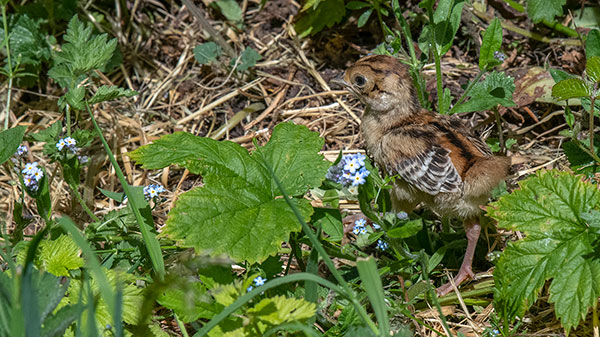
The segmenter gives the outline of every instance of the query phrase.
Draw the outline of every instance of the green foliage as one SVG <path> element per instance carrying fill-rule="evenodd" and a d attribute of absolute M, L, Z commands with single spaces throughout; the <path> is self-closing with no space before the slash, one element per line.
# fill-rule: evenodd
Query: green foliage
<path fill-rule="evenodd" d="M 40 321 L 24 321 L 23 305 L 27 305 L 24 298 L 19 295 L 19 289 L 16 285 L 24 286 L 22 276 L 15 276 L 16 270 L 0 273 L 0 336 L 25 336 L 25 324 L 31 327 L 36 325 L 40 332 L 39 336 L 47 337 L 62 336 L 68 326 L 80 315 L 81 310 L 78 304 L 57 307 L 69 286 L 69 282 L 46 272 L 42 272 L 31 269 L 31 290 L 37 302 L 37 310 Z"/>
<path fill-rule="evenodd" d="M 228 20 L 232 22 L 240 29 L 243 21 L 243 15 L 242 10 L 239 5 L 235 0 L 218 0 L 213 3 L 218 7 L 221 12 Z"/>
<path fill-rule="evenodd" d="M 7 161 L 17 150 L 22 141 L 25 132 L 27 128 L 26 126 L 18 126 L 13 128 L 1 131 L 0 134 L 0 144 L 3 144 L 0 148 L 0 165 Z"/>
<path fill-rule="evenodd" d="M 10 37 L 9 37 L 11 52 L 19 64 L 36 66 L 39 70 L 40 63 L 49 61 L 50 55 L 50 46 L 40 29 L 40 22 L 33 19 L 26 15 L 19 16 L 14 25 L 10 27 Z"/>
<path fill-rule="evenodd" d="M 525 238 L 509 244 L 501 256 L 494 274 L 496 289 L 494 300 L 497 310 L 507 321 L 523 315 L 526 310 L 534 304 L 546 280 L 551 280 L 549 302 L 554 303 L 556 314 L 567 331 L 577 326 L 600 295 L 600 261 L 594 253 L 600 234 L 597 218 L 600 207 L 600 193 L 595 185 L 583 181 L 578 177 L 565 172 L 553 171 L 542 171 L 520 183 L 520 188 L 511 194 L 503 196 L 488 209 L 488 214 L 498 221 L 498 227 L 513 230 L 517 230 L 525 234 Z"/>
<path fill-rule="evenodd" d="M 80 252 L 78 247 L 69 236 L 62 235 L 54 240 L 44 240 L 40 242 L 39 251 L 34 262 L 39 269 L 46 271 L 56 276 L 70 276 L 69 271 L 81 268 L 84 264 L 83 259 L 79 256 Z M 24 265 L 26 256 L 28 244 L 22 246 L 23 249 L 19 252 L 17 262 Z"/>
<path fill-rule="evenodd" d="M 446 53 L 450 48 L 460 25 L 460 21 L 464 4 L 464 1 L 444 0 L 440 0 L 434 12 L 433 9 L 434 1 L 422 1 L 418 6 L 426 9 L 428 13 L 432 13 L 432 17 L 429 18 L 430 22 L 424 28 L 419 38 L 419 47 L 427 54 L 430 50 L 430 45 L 435 46 L 434 53 L 440 56 Z"/>
<path fill-rule="evenodd" d="M 562 6 L 566 4 L 566 0 L 527 0 L 527 10 L 528 16 L 534 23 L 538 23 L 545 19 L 549 22 L 554 21 L 555 17 L 563 15 Z"/>
<path fill-rule="evenodd" d="M 585 45 L 586 50 L 585 51 L 586 57 L 590 58 L 596 56 L 600 56 L 600 30 L 598 29 L 593 29 L 588 33 Z"/>
<path fill-rule="evenodd" d="M 216 60 L 221 54 L 221 49 L 216 43 L 212 42 L 207 42 L 194 47 L 194 56 L 196 60 L 199 64 L 207 64 L 212 62 Z"/>
<path fill-rule="evenodd" d="M 576 78 L 570 78 L 561 81 L 554 85 L 552 89 L 552 95 L 559 100 L 564 100 L 573 98 L 588 97 L 591 95 L 590 89 L 585 83 L 582 79 Z"/>
<path fill-rule="evenodd" d="M 99 87 L 96 93 L 89 99 L 88 103 L 93 104 L 113 100 L 124 97 L 130 97 L 134 96 L 138 94 L 136 91 L 122 88 L 111 85 L 111 86 L 104 85 Z"/>
<path fill-rule="evenodd" d="M 246 47 L 240 56 L 240 61 L 236 68 L 237 71 L 243 72 L 252 67 L 256 64 L 256 61 L 260 60 L 262 57 L 257 51 L 250 47 Z M 232 65 L 234 62 L 234 60 L 232 60 Z"/>
<path fill-rule="evenodd" d="M 485 70 L 494 66 L 501 64 L 501 62 L 495 57 L 495 53 L 499 51 L 502 44 L 502 27 L 499 18 L 494 18 L 488 27 L 483 34 L 482 43 L 480 51 L 479 62 L 479 66 L 480 70 Z"/>
<path fill-rule="evenodd" d="M 308 0 L 302 9 L 300 17 L 294 27 L 300 37 L 305 37 L 309 35 L 314 35 L 326 27 L 330 28 L 341 21 L 345 14 L 344 0 Z"/>
<path fill-rule="evenodd" d="M 230 142 L 220 142 L 207 138 L 201 138 L 185 133 L 176 133 L 162 138 L 129 154 L 133 160 L 150 169 L 160 168 L 173 164 L 184 166 L 194 173 L 203 175 L 205 185 L 182 194 L 171 212 L 163 234 L 179 242 L 183 247 L 193 247 L 200 251 L 209 251 L 212 255 L 226 253 L 236 261 L 247 260 L 251 262 L 263 261 L 269 256 L 276 253 L 282 241 L 287 239 L 290 233 L 300 231 L 300 226 L 278 190 L 268 170 L 263 165 L 268 162 L 291 196 L 301 196 L 311 187 L 319 186 L 329 164 L 317 153 L 323 145 L 323 140 L 303 126 L 284 123 L 275 127 L 271 140 L 264 146 L 259 148 L 251 155 L 240 145 Z M 292 198 L 307 222 L 312 210 L 309 201 L 301 198 Z"/>
<path fill-rule="evenodd" d="M 486 77 L 484 81 L 474 84 L 471 90 L 467 95 L 471 99 L 454 108 L 453 112 L 457 113 L 462 112 L 467 112 L 490 109 L 497 106 L 498 104 L 509 107 L 515 105 L 512 97 L 515 87 L 513 79 L 500 72 L 492 72 Z"/>

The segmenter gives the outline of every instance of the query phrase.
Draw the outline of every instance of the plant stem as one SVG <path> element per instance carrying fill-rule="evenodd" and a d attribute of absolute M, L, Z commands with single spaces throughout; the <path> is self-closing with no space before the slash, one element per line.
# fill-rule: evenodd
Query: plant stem
<path fill-rule="evenodd" d="M 590 141 L 589 147 L 591 152 L 595 154 L 594 147 L 594 117 L 595 119 L 594 113 L 594 111 L 596 96 L 594 93 L 591 98 L 591 103 L 589 119 L 589 143 Z"/>
<path fill-rule="evenodd" d="M 595 153 L 590 151 L 590 149 L 583 145 L 580 141 L 575 138 L 573 138 L 573 140 L 578 146 L 578 147 L 591 157 L 598 163 L 600 163 L 600 157 Z"/>
<path fill-rule="evenodd" d="M 500 150 L 503 155 L 506 151 L 505 146 L 503 133 L 502 124 L 501 118 L 499 113 L 497 107 L 494 107 L 493 110 L 498 130 L 498 134 L 500 146 Z"/>
<path fill-rule="evenodd" d="M 434 288 L 430 286 L 428 291 L 430 296 L 434 303 L 439 313 L 442 324 L 445 330 L 449 337 L 453 337 L 448 326 L 439 301 L 435 292 Z M 422 267 L 423 276 L 425 281 L 429 283 L 428 269 L 428 265 L 427 256 L 422 249 L 420 253 L 421 257 L 420 260 Z"/>
<path fill-rule="evenodd" d="M 437 109 L 442 109 L 443 92 L 443 87 L 441 69 L 441 61 L 438 48 L 436 42 L 435 34 L 434 17 L 432 9 L 428 8 L 428 15 L 430 32 L 429 36 L 430 50 L 432 53 L 434 58 L 436 78 L 436 83 L 438 103 Z M 446 111 L 437 111 L 442 114 L 446 114 Z"/>
<path fill-rule="evenodd" d="M 12 67 L 12 63 L 9 43 L 9 39 L 7 23 L 6 10 L 6 5 L 1 5 L 4 33 L 4 37 L 8 70 L 9 82 L 8 87 L 6 109 L 5 113 L 4 126 L 4 130 L 8 129 L 9 123 L 9 119 L 11 100 L 12 87 L 14 75 L 14 72 Z"/>
<path fill-rule="evenodd" d="M 86 204 L 78 190 L 77 186 L 71 185 L 70 186 L 70 187 L 79 203 L 88 216 L 95 222 L 100 220 L 89 208 Z"/>
<path fill-rule="evenodd" d="M 132 192 L 129 185 L 126 180 L 124 175 L 109 146 L 102 133 L 102 131 L 98 125 L 86 99 L 85 105 L 96 132 L 101 141 L 106 152 L 125 193 L 128 197 L 133 212 L 137 222 L 140 227 L 144 241 L 150 257 L 154 271 L 155 271 L 160 279 L 164 279 L 165 270 L 164 267 L 164 262 L 161 255 L 157 257 L 149 250 L 159 241 L 153 242 L 152 241 L 157 239 L 150 232 L 149 226 L 145 223 L 140 211 L 140 205 L 137 205 L 134 198 L 132 198 Z"/>

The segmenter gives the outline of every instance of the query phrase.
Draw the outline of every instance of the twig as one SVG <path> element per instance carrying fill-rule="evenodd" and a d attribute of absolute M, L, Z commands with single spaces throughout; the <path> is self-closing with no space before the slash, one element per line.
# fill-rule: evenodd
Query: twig
<path fill-rule="evenodd" d="M 196 6 L 188 0 L 181 0 L 184 4 L 198 21 L 202 29 L 206 30 L 212 39 L 224 50 L 227 55 L 233 59 L 237 57 L 237 55 L 233 48 L 229 45 L 226 41 L 212 26 L 204 17 L 201 10 Z"/>

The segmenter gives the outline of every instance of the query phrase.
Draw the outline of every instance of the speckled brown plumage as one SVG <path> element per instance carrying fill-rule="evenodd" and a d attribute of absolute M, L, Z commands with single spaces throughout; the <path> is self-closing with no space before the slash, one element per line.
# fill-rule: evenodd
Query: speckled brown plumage
<path fill-rule="evenodd" d="M 493 156 L 486 144 L 473 134 L 458 117 L 442 115 L 425 110 L 420 107 L 407 67 L 391 56 L 374 55 L 363 58 L 347 69 L 341 83 L 364 103 L 366 108 L 362 118 L 361 130 L 365 140 L 367 151 L 379 166 L 389 174 L 399 176 L 394 185 L 392 196 L 394 208 L 409 212 L 421 202 L 441 215 L 455 216 L 464 220 L 468 241 L 467 253 L 455 281 L 457 284 L 472 276 L 471 264 L 480 229 L 478 218 L 481 213 L 480 206 L 487 203 L 491 190 L 507 176 L 511 161 L 505 157 Z M 453 290 L 448 284 L 437 289 L 441 295 Z"/>

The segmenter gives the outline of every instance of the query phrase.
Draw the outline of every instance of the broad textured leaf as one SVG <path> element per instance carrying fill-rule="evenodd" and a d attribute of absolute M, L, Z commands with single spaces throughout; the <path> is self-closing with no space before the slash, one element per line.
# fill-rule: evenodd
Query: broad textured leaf
<path fill-rule="evenodd" d="M 423 227 L 421 219 L 416 219 L 407 222 L 397 227 L 390 229 L 387 233 L 388 236 L 392 238 L 406 238 L 411 237 L 417 234 Z"/>
<path fill-rule="evenodd" d="M 344 0 L 322 0 L 317 3 L 319 4 L 303 12 L 301 16 L 294 26 L 296 31 L 298 32 L 299 37 L 305 37 L 309 35 L 314 35 L 326 27 L 329 28 L 338 23 L 342 20 L 345 14 Z"/>
<path fill-rule="evenodd" d="M 584 97 L 588 97 L 592 94 L 590 90 L 583 80 L 576 78 L 569 78 L 561 81 L 555 84 L 552 88 L 552 95 L 559 100 L 564 100 L 574 98 Z"/>
<path fill-rule="evenodd" d="M 263 299 L 252 308 L 248 309 L 247 312 L 250 317 L 272 325 L 277 325 L 297 321 L 302 321 L 314 316 L 316 311 L 316 304 L 302 299 L 290 298 L 283 296 L 277 296 L 269 298 Z"/>
<path fill-rule="evenodd" d="M 527 10 L 528 16 L 534 23 L 538 23 L 544 19 L 550 22 L 554 21 L 555 17 L 563 14 L 562 6 L 566 4 L 566 0 L 527 0 Z"/>
<path fill-rule="evenodd" d="M 80 256 L 80 250 L 74 241 L 68 235 L 61 235 L 55 240 L 42 241 L 40 245 L 38 257 L 40 261 L 40 267 L 54 275 L 59 276 L 69 276 L 69 271 L 83 267 L 84 263 L 83 259 Z"/>
<path fill-rule="evenodd" d="M 463 0 L 456 1 L 448 0 L 441 0 L 439 3 L 434 15 L 435 42 L 438 47 L 439 55 L 445 54 L 451 47 L 455 36 L 459 28 L 464 4 Z"/>
<path fill-rule="evenodd" d="M 26 126 L 18 126 L 0 132 L 0 150 L 0 164 L 2 164 L 8 160 L 17 150 L 23 139 L 24 134 L 27 128 Z"/>
<path fill-rule="evenodd" d="M 480 47 L 479 66 L 480 70 L 484 70 L 490 66 L 496 65 L 500 63 L 494 56 L 495 52 L 500 50 L 502 42 L 502 27 L 499 18 L 494 18 L 486 30 L 483 35 L 481 49 Z"/>
<path fill-rule="evenodd" d="M 109 86 L 104 85 L 97 89 L 99 90 L 88 100 L 88 104 L 93 104 L 105 101 L 108 101 L 123 97 L 130 97 L 134 96 L 138 94 L 138 92 L 133 90 L 121 88 L 113 85 Z"/>
<path fill-rule="evenodd" d="M 219 46 L 215 43 L 211 41 L 212 42 L 207 42 L 199 45 L 194 48 L 194 56 L 198 63 L 203 64 L 207 64 L 211 62 L 216 60 L 221 54 L 221 50 Z"/>
<path fill-rule="evenodd" d="M 600 56 L 592 56 L 594 57 L 589 57 L 586 64 L 586 71 L 589 78 L 596 83 L 600 82 Z"/>
<path fill-rule="evenodd" d="M 343 236 L 343 225 L 341 215 L 339 209 L 319 208 L 315 208 L 315 213 L 312 217 L 312 222 L 316 225 L 321 226 L 322 230 L 328 235 L 330 240 L 334 241 L 338 241 L 342 240 Z"/>
<path fill-rule="evenodd" d="M 509 244 L 499 259 L 494 275 L 496 286 L 495 305 L 500 312 L 505 311 L 512 317 L 522 315 L 535 301 L 546 280 L 553 279 L 550 289 L 550 300 L 555 303 L 556 314 L 567 331 L 578 325 L 580 320 L 600 294 L 600 279 L 596 276 L 599 270 L 600 261 L 591 254 L 599 237 L 594 231 L 589 231 L 589 226 L 583 216 L 600 207 L 600 193 L 594 185 L 583 181 L 578 177 L 565 172 L 551 171 L 542 171 L 520 183 L 520 189 L 502 197 L 488 208 L 488 214 L 499 222 L 497 227 L 521 231 L 526 238 Z"/>
<path fill-rule="evenodd" d="M 592 175 L 600 171 L 600 166 L 590 155 L 585 152 L 573 141 L 563 142 L 562 147 L 566 155 L 572 170 L 576 173 L 580 174 Z M 600 155 L 600 141 L 594 140 L 594 149 L 597 155 Z M 587 144 L 589 144 L 589 140 L 583 144 L 587 147 Z"/>
<path fill-rule="evenodd" d="M 503 73 L 493 72 L 486 77 L 484 81 L 474 84 L 472 89 L 467 96 L 471 97 L 467 102 L 453 108 L 452 111 L 454 113 L 487 110 L 500 105 L 508 107 L 514 106 L 513 95 L 515 88 L 514 82 L 512 78 L 508 77 Z"/>
<path fill-rule="evenodd" d="M 268 256 L 276 253 L 282 242 L 288 238 L 290 232 L 297 232 L 302 228 L 276 186 L 268 169 L 264 166 L 265 162 L 271 166 L 288 194 L 295 196 L 303 195 L 311 187 L 319 186 L 329 165 L 318 152 L 324 141 L 305 127 L 287 123 L 283 123 L 275 127 L 270 142 L 250 155 L 241 145 L 226 141 L 220 142 L 183 133 L 177 133 L 163 137 L 152 144 L 140 148 L 129 154 L 132 159 L 150 169 L 161 168 L 173 164 L 184 166 L 192 172 L 203 175 L 205 186 L 196 188 L 181 195 L 172 211 L 162 234 L 178 241 L 181 245 L 210 253 L 214 255 L 225 253 L 235 260 L 247 260 L 252 263 L 264 261 Z M 292 198 L 306 221 L 313 210 L 308 199 Z"/>

